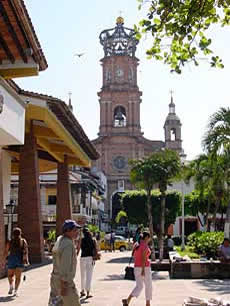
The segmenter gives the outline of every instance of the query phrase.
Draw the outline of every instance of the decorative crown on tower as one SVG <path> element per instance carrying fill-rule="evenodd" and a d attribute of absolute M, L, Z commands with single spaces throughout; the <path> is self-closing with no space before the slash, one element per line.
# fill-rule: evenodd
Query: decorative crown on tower
<path fill-rule="evenodd" d="M 116 20 L 116 24 L 115 28 L 105 30 L 101 32 L 99 38 L 100 38 L 100 42 L 103 46 L 104 50 L 104 55 L 106 56 L 119 55 L 124 55 L 135 56 L 136 47 L 139 42 L 135 37 L 136 32 L 132 29 L 124 27 L 124 20 L 123 18 L 119 16 Z"/>

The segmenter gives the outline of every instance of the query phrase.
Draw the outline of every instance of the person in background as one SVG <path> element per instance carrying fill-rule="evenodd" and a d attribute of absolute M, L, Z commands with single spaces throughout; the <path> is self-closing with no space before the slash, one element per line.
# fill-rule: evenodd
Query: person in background
<path fill-rule="evenodd" d="M 86 295 L 86 298 L 89 298 L 93 296 L 90 294 L 92 278 L 94 265 L 95 263 L 93 257 L 94 255 L 97 251 L 96 242 L 93 238 L 91 232 L 86 228 L 83 229 L 83 234 L 84 236 L 81 241 L 81 254 L 80 261 L 81 281 L 81 291 L 80 296 L 82 297 Z"/>
<path fill-rule="evenodd" d="M 151 256 L 151 251 L 148 245 L 148 244 L 150 240 L 150 236 L 149 232 L 143 232 L 143 233 L 139 238 L 140 243 L 136 242 L 134 246 L 133 254 L 134 258 L 134 271 L 136 283 L 135 287 L 130 294 L 127 299 L 123 299 L 122 302 L 123 306 L 128 306 L 130 303 L 133 297 L 138 297 L 140 294 L 143 288 L 143 287 L 145 283 L 145 288 L 146 306 L 150 306 L 150 302 L 152 299 L 152 283 L 151 266 L 149 258 L 150 254 Z"/>
<path fill-rule="evenodd" d="M 82 227 L 73 220 L 66 220 L 64 223 L 62 228 L 63 234 L 57 238 L 57 240 L 52 250 L 53 256 L 53 270 L 51 274 L 50 286 L 51 286 L 49 305 L 77 306 L 80 306 L 80 302 L 77 290 L 75 286 L 74 280 L 76 273 L 76 249 L 74 243 L 74 239 L 76 239 L 78 235 L 78 231 Z"/>
<path fill-rule="evenodd" d="M 168 252 L 175 250 L 174 249 L 174 242 L 172 238 L 171 239 L 171 235 L 168 235 L 167 238 L 167 248 Z"/>
<path fill-rule="evenodd" d="M 97 247 L 100 252 L 100 247 L 101 235 L 99 230 L 96 234 Z"/>
<path fill-rule="evenodd" d="M 7 242 L 5 251 L 5 255 L 6 259 L 8 256 L 8 274 L 9 286 L 9 290 L 8 294 L 12 294 L 14 289 L 14 295 L 18 297 L 18 289 L 21 281 L 21 277 L 24 266 L 29 264 L 28 257 L 28 245 L 26 241 L 22 236 L 22 230 L 18 227 L 13 229 L 13 232 L 11 241 Z M 14 276 L 15 278 L 15 286 L 13 289 Z"/>
<path fill-rule="evenodd" d="M 106 252 L 110 250 L 110 236 L 111 236 L 110 232 L 106 232 L 106 233 L 104 237 L 105 251 Z"/>
<path fill-rule="evenodd" d="M 112 230 L 110 234 L 110 251 L 113 252 L 114 251 L 115 253 L 115 234 L 113 230 Z"/>
<path fill-rule="evenodd" d="M 139 241 L 139 238 L 141 234 L 141 229 L 143 228 L 139 227 L 138 227 L 134 235 L 133 240 L 134 243 Z"/>
<path fill-rule="evenodd" d="M 230 263 L 230 242 L 228 238 L 224 238 L 224 240 L 222 244 L 219 248 L 218 252 L 220 257 L 220 260 L 221 262 Z"/>

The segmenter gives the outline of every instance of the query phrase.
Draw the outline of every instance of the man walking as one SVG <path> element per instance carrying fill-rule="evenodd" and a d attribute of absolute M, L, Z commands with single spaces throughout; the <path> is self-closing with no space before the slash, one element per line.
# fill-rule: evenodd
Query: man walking
<path fill-rule="evenodd" d="M 53 254 L 53 270 L 51 275 L 51 279 L 50 283 L 51 287 L 49 305 L 66 306 L 80 306 L 79 297 L 75 286 L 74 279 L 76 272 L 76 249 L 74 243 L 74 239 L 76 239 L 78 235 L 78 229 L 82 227 L 73 220 L 66 220 L 63 225 L 63 235 L 59 236 L 52 250 Z"/>

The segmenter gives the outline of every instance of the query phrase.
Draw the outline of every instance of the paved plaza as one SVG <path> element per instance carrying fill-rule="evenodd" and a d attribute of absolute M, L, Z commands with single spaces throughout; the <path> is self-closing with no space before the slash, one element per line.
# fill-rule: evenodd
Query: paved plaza
<path fill-rule="evenodd" d="M 116 306 L 121 305 L 121 299 L 127 296 L 136 282 L 124 280 L 124 269 L 127 264 L 129 258 L 130 252 L 126 252 L 106 253 L 102 252 L 103 254 L 102 260 L 97 262 L 95 267 L 93 281 L 93 286 L 92 290 L 93 298 L 86 300 L 82 298 L 81 303 L 90 306 Z M 153 299 L 152 306 L 177 306 L 182 305 L 183 300 L 188 296 L 209 297 L 217 297 L 230 298 L 230 280 L 170 280 L 167 272 L 155 272 L 153 275 Z M 5 305 L 29 306 L 43 306 L 47 305 L 49 290 L 49 276 L 52 268 L 52 264 L 26 271 L 27 280 L 21 284 L 19 297 L 12 298 L 7 295 L 8 287 L 7 279 L 0 280 L 0 303 L 5 303 Z M 136 306 L 145 306 L 144 291 L 138 300 L 133 300 L 131 305 Z M 80 275 L 78 266 L 76 282 L 78 288 L 80 288 Z"/>

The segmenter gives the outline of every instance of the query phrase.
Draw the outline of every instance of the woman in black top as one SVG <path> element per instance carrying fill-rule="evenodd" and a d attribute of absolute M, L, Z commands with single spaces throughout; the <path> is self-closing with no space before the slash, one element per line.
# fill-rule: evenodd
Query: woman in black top
<path fill-rule="evenodd" d="M 90 294 L 91 284 L 94 265 L 94 260 L 93 258 L 97 250 L 96 249 L 96 242 L 92 237 L 90 231 L 86 228 L 83 229 L 83 234 L 84 236 L 81 241 L 81 256 L 80 261 L 81 281 L 81 297 L 85 296 L 86 294 L 86 298 L 89 298 L 93 296 L 91 295 Z"/>

